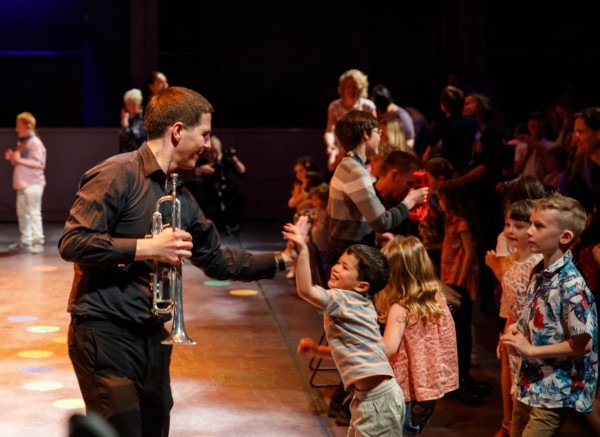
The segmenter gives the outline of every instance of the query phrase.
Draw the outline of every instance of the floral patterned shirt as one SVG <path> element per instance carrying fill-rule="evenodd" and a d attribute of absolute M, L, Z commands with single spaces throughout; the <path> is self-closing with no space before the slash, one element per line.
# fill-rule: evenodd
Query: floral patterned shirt
<path fill-rule="evenodd" d="M 584 414 L 591 411 L 597 382 L 598 362 L 598 331 L 596 306 L 593 297 L 581 275 L 574 265 L 572 255 L 570 251 L 547 268 L 543 269 L 543 261 L 534 267 L 527 292 L 524 311 L 519 322 L 519 328 L 532 345 L 537 346 L 562 343 L 575 335 L 588 333 L 593 341 L 592 351 L 585 354 L 563 358 L 529 359 L 523 357 L 517 383 L 516 397 L 520 401 L 532 407 L 547 408 L 572 408 Z"/>
<path fill-rule="evenodd" d="M 542 255 L 538 254 L 532 254 L 524 260 L 520 261 L 516 260 L 516 253 L 511 253 L 507 258 L 507 262 L 511 264 L 502 275 L 501 282 L 502 290 L 499 316 L 505 318 L 510 317 L 514 323 L 520 319 L 524 307 L 525 297 L 532 268 L 542 259 Z"/>

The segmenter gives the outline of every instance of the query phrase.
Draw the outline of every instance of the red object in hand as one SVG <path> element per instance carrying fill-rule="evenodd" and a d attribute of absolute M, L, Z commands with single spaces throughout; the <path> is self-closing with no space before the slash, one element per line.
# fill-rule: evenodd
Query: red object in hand
<path fill-rule="evenodd" d="M 429 202 L 429 192 L 428 192 L 426 201 L 419 205 L 412 208 L 409 212 L 409 219 L 416 221 L 421 221 L 425 219 L 428 214 Z M 428 176 L 426 172 L 418 171 L 413 173 L 413 187 L 416 188 L 429 187 L 429 183 Z"/>

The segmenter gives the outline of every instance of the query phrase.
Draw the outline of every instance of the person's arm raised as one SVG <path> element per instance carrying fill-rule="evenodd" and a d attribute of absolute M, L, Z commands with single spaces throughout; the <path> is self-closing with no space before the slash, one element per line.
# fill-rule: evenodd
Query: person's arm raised
<path fill-rule="evenodd" d="M 318 308 L 322 308 L 322 299 L 321 292 L 313 285 L 310 267 L 309 250 L 305 242 L 305 237 L 297 226 L 288 223 L 284 227 L 283 236 L 294 248 L 290 251 L 290 255 L 296 262 L 295 272 L 296 280 L 296 286 L 298 295 Z"/>

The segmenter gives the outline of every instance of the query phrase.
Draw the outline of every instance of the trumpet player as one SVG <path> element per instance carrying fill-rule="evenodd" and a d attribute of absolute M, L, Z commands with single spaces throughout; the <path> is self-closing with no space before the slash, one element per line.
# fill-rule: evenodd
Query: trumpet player
<path fill-rule="evenodd" d="M 99 413 L 113 425 L 121 436 L 168 436 L 169 416 L 173 404 L 169 374 L 172 346 L 160 344 L 169 335 L 163 326 L 166 318 L 152 312 L 153 295 L 149 286 L 154 260 L 175 265 L 186 258 L 212 278 L 250 281 L 271 277 L 291 264 L 290 249 L 279 253 L 254 255 L 240 250 L 220 247 L 218 234 L 213 224 L 207 220 L 189 192 L 178 186 L 181 228 L 159 234 L 154 238 L 145 238 L 151 229 L 153 212 L 158 199 L 170 193 L 169 176 L 178 169 L 192 170 L 201 154 L 210 148 L 212 106 L 203 96 L 187 88 L 171 87 L 153 96 L 147 107 L 144 122 L 149 139 L 138 150 L 114 156 L 98 164 L 83 175 L 59 244 L 59 252 L 64 259 L 75 263 L 75 273 L 68 305 L 71 318 L 68 337 L 69 353 L 87 409 Z"/>

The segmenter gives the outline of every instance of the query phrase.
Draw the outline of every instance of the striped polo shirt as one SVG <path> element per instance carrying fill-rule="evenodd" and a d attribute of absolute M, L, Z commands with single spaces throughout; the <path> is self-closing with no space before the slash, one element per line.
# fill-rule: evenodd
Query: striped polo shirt
<path fill-rule="evenodd" d="M 337 289 L 327 289 L 317 286 L 321 294 L 322 310 L 324 317 L 324 331 L 332 353 L 333 359 L 340 373 L 344 386 L 348 390 L 358 381 L 367 377 L 378 375 L 387 375 L 393 378 L 394 374 L 387 358 L 377 320 L 377 314 L 371 299 L 366 293 Z"/>
<path fill-rule="evenodd" d="M 386 232 L 400 225 L 408 216 L 408 210 L 405 205 L 401 203 L 387 210 L 378 198 L 368 171 L 364 166 L 352 157 L 345 157 L 336 169 L 330 183 L 329 199 L 327 209 L 330 224 L 329 231 L 330 240 L 341 240 L 351 242 L 359 242 L 367 235 L 374 231 L 381 233 Z"/>

